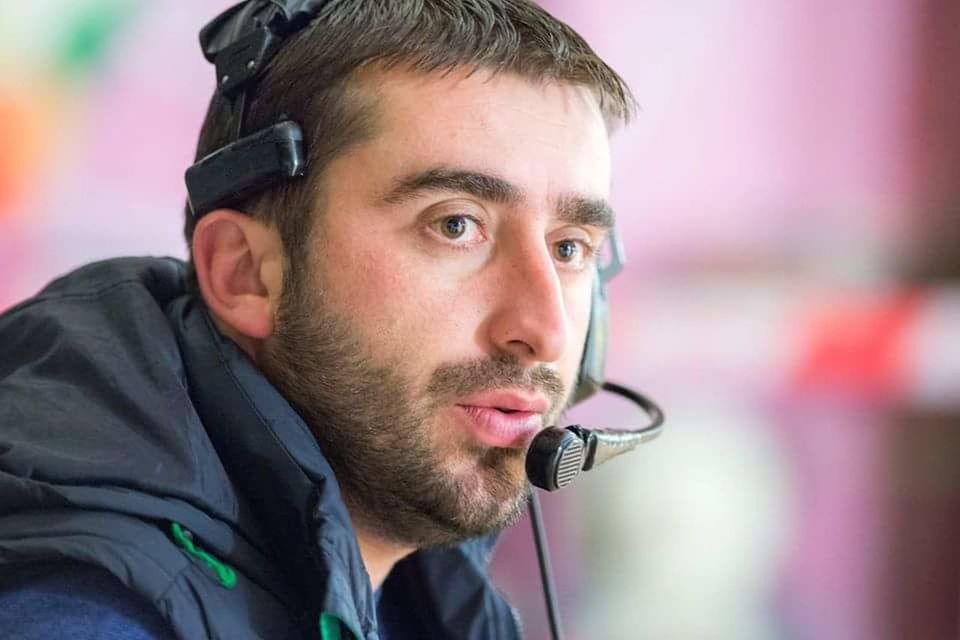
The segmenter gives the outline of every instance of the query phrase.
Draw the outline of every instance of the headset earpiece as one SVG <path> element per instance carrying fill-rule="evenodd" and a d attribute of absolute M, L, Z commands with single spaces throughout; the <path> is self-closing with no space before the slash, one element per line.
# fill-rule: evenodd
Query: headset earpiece
<path fill-rule="evenodd" d="M 610 229 L 607 241 L 610 255 L 608 264 L 602 265 L 598 261 L 594 276 L 590 318 L 576 386 L 571 403 L 576 404 L 588 398 L 601 390 L 605 381 L 605 367 L 609 327 L 609 317 L 606 284 L 622 270 L 625 260 L 623 246 L 615 227 Z"/>
<path fill-rule="evenodd" d="M 572 400 L 573 404 L 579 403 L 601 390 L 604 380 L 606 353 L 608 334 L 608 308 L 605 285 L 600 274 L 600 270 L 596 269 L 594 275 L 590 316 L 589 324 L 578 375 L 577 383 Z"/>

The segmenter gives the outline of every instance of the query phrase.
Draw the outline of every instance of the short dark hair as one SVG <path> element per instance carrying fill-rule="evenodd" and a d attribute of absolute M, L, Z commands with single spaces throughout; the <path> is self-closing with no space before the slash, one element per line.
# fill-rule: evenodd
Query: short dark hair
<path fill-rule="evenodd" d="M 304 131 L 308 171 L 307 179 L 291 180 L 243 202 L 238 207 L 277 229 L 283 244 L 287 267 L 297 269 L 306 256 L 318 202 L 320 178 L 326 165 L 341 152 L 372 135 L 375 106 L 364 100 L 348 81 L 361 69 L 376 64 L 385 69 L 400 67 L 425 72 L 451 70 L 455 68 L 514 73 L 538 82 L 555 81 L 588 87 L 594 93 L 609 125 L 630 120 L 635 104 L 626 83 L 590 47 L 578 33 L 529 0 L 331 0 L 307 27 L 291 37 L 269 64 L 253 90 L 248 92 L 244 134 L 266 127 L 284 117 L 299 122 Z M 215 93 L 201 129 L 196 156 L 197 160 L 233 140 L 227 109 Z M 197 222 L 187 206 L 184 233 L 190 251 L 189 278 L 195 282 L 191 237 Z"/>

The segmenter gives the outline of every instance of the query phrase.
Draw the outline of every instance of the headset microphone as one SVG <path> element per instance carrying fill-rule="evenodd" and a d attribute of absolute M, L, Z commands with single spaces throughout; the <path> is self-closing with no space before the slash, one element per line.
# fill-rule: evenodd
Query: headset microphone
<path fill-rule="evenodd" d="M 553 491 L 568 486 L 583 471 L 587 471 L 658 436 L 662 432 L 664 416 L 659 407 L 646 397 L 628 388 L 606 381 L 601 387 L 631 400 L 647 413 L 650 424 L 638 430 L 591 430 L 578 425 L 569 426 L 565 428 L 549 427 L 536 436 L 529 447 L 526 458 L 526 470 L 529 481 L 535 486 L 548 491 Z"/>

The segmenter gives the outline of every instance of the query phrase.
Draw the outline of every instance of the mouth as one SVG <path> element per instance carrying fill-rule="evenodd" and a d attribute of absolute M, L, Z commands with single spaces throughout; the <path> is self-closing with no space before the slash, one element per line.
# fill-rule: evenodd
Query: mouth
<path fill-rule="evenodd" d="M 549 403 L 544 396 L 536 394 L 496 391 L 477 395 L 463 400 L 456 405 L 463 418 L 469 432 L 476 440 L 485 445 L 493 447 L 521 449 L 526 448 L 532 439 L 543 428 L 543 415 L 549 408 Z"/>
<path fill-rule="evenodd" d="M 457 405 L 457 408 L 466 419 L 468 429 L 474 438 L 486 446 L 505 448 L 526 448 L 543 424 L 541 414 L 531 412 L 470 405 Z"/>

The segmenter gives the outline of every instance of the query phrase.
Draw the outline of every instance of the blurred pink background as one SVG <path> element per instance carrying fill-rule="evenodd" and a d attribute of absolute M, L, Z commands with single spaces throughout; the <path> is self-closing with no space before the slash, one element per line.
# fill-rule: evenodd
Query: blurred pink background
<path fill-rule="evenodd" d="M 667 431 L 655 444 L 596 471 L 564 493 L 544 497 L 567 637 L 576 638 L 852 640 L 952 638 L 960 635 L 960 470 L 960 141 L 960 5 L 954 1 L 863 0 L 791 2 L 552 0 L 543 5 L 581 32 L 626 78 L 643 107 L 636 121 L 615 139 L 614 201 L 631 263 L 612 287 L 611 378 L 643 388 L 667 408 Z M 213 86 L 213 70 L 200 56 L 196 32 L 229 0 L 157 3 L 129 0 L 45 0 L 0 7 L 0 311 L 33 293 L 53 277 L 89 260 L 128 254 L 186 255 L 182 235 L 183 178 Z M 497 579 L 521 611 L 529 639 L 548 637 L 532 546 L 525 521 L 506 534 L 495 563 Z M 599 399 L 575 410 L 570 420 L 598 426 L 630 426 L 638 418 L 618 401 Z"/>

